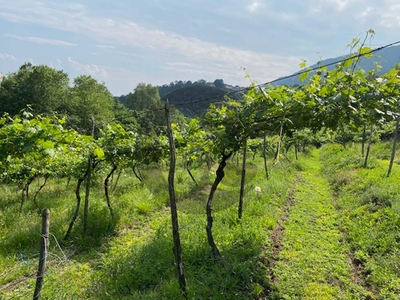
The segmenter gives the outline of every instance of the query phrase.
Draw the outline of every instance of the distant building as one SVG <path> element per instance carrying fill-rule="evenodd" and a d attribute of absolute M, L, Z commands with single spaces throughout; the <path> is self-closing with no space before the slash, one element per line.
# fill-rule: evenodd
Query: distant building
<path fill-rule="evenodd" d="M 238 91 L 242 89 L 244 88 L 237 85 L 235 86 L 227 84 L 226 84 L 225 85 L 226 88 L 231 90 Z"/>

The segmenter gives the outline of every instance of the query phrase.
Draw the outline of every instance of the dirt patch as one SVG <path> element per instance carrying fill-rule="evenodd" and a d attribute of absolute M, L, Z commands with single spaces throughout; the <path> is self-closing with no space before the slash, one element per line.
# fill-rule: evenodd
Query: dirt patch
<path fill-rule="evenodd" d="M 284 233 L 285 229 L 284 228 L 284 224 L 288 218 L 291 207 L 295 205 L 294 197 L 296 192 L 296 188 L 299 180 L 299 176 L 297 176 L 289 192 L 287 197 L 279 209 L 282 211 L 282 215 L 280 219 L 276 224 L 273 229 L 271 236 L 272 242 L 272 254 L 269 259 L 268 266 L 269 279 L 271 284 L 275 283 L 274 269 L 276 262 L 279 258 L 279 254 L 283 248 L 282 242 L 282 237 Z"/>
<path fill-rule="evenodd" d="M 22 282 L 34 277 L 36 275 L 32 274 L 34 275 L 26 275 L 14 281 L 9 282 L 5 284 L 0 287 L 0 291 L 9 289 L 14 286 L 17 285 Z"/>

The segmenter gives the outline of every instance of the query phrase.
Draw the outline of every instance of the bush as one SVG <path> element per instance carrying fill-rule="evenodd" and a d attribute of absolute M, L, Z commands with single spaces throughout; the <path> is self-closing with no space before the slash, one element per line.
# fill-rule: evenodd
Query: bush
<path fill-rule="evenodd" d="M 346 186 L 351 183 L 356 179 L 356 173 L 352 170 L 338 170 L 328 178 L 333 188 L 336 193 L 338 191 L 345 186 Z"/>
<path fill-rule="evenodd" d="M 384 187 L 375 185 L 370 185 L 364 192 L 361 196 L 361 204 L 364 205 L 368 204 L 372 206 L 371 208 L 373 209 L 377 207 L 390 207 L 392 206 L 391 201 L 391 197 L 390 192 L 386 189 Z"/>

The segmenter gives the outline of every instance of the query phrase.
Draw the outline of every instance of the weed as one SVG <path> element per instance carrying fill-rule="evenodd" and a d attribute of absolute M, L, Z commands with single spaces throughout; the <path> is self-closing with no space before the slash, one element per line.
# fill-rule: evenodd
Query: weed
<path fill-rule="evenodd" d="M 148 201 L 140 200 L 134 203 L 135 210 L 136 210 L 138 214 L 145 215 L 149 215 L 153 209 L 153 205 Z"/>
<path fill-rule="evenodd" d="M 371 205 L 371 209 L 374 210 L 378 209 L 378 207 L 391 207 L 391 196 L 390 191 L 387 190 L 380 186 L 373 185 L 368 187 L 367 188 L 363 193 L 361 196 L 361 205 L 363 205 L 367 204 Z"/>

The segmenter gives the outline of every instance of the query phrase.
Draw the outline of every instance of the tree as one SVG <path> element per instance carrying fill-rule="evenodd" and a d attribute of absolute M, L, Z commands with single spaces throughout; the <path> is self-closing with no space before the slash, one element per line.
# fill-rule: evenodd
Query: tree
<path fill-rule="evenodd" d="M 132 110 L 128 109 L 125 105 L 120 103 L 119 101 L 114 98 L 114 106 L 113 110 L 115 117 L 115 122 L 116 122 L 122 125 L 124 129 L 129 130 L 136 131 L 139 127 L 138 123 Z"/>
<path fill-rule="evenodd" d="M 150 84 L 139 83 L 135 89 L 133 93 L 129 93 L 126 97 L 126 106 L 133 110 L 141 111 L 147 109 L 159 108 L 163 106 L 161 106 L 160 98 L 157 87 Z"/>
<path fill-rule="evenodd" d="M 223 89 L 225 88 L 225 84 L 223 80 L 224 79 L 217 79 L 214 81 L 214 85 L 216 88 Z"/>
<path fill-rule="evenodd" d="M 67 124 L 80 132 L 90 133 L 91 129 L 91 117 L 93 116 L 96 124 L 100 124 L 103 122 L 110 122 L 114 117 L 114 111 L 113 113 L 114 103 L 113 96 L 108 90 L 105 85 L 100 83 L 92 77 L 87 75 L 83 75 L 74 79 L 74 84 L 71 90 L 69 99 L 64 102 L 62 112 L 68 116 Z"/>
<path fill-rule="evenodd" d="M 33 111 L 35 115 L 41 114 L 45 114 L 49 115 L 57 112 L 61 105 L 65 100 L 68 94 L 69 86 L 69 79 L 68 74 L 60 70 L 56 70 L 50 67 L 43 65 L 35 66 L 30 63 L 24 63 L 17 72 L 10 74 L 4 78 L 0 86 L 0 113 L 8 113 L 14 116 L 29 105 Z"/>
<path fill-rule="evenodd" d="M 142 130 L 142 133 L 151 134 L 159 132 L 158 127 L 165 125 L 165 119 L 163 111 L 163 105 L 160 98 L 157 87 L 150 84 L 139 83 L 135 89 L 133 93 L 129 93 L 126 97 L 126 106 L 130 109 L 134 111 L 137 120 Z"/>

